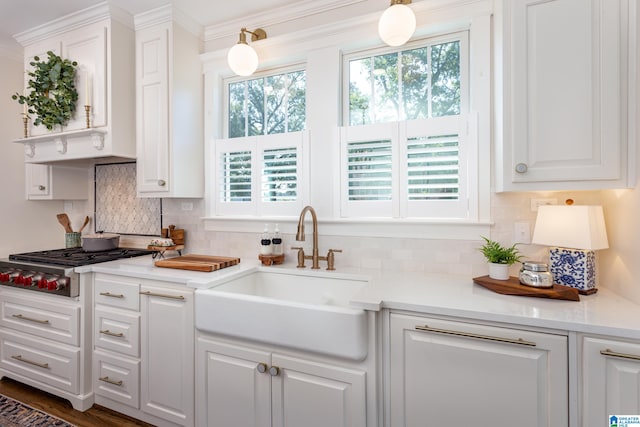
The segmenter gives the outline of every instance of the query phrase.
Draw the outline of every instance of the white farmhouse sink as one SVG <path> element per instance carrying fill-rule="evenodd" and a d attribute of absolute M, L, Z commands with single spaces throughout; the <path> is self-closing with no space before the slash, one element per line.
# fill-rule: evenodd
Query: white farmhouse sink
<path fill-rule="evenodd" d="M 350 276 L 318 272 L 311 273 L 292 270 L 257 268 L 233 277 L 213 288 L 197 290 L 195 298 L 195 318 L 196 328 L 203 331 L 227 335 L 357 360 L 363 359 L 367 354 L 367 318 L 365 310 L 349 307 L 349 299 L 367 283 L 367 279 Z"/>

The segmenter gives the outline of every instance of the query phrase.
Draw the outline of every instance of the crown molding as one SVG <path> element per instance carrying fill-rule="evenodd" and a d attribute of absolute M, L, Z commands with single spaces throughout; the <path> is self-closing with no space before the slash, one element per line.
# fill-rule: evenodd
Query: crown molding
<path fill-rule="evenodd" d="M 224 23 L 206 26 L 204 30 L 204 41 L 207 42 L 236 35 L 242 27 L 266 27 L 300 19 L 308 16 L 317 14 L 359 3 L 366 3 L 368 0 L 305 0 L 297 2 L 294 6 L 284 6 L 270 10 L 269 12 L 263 12 L 245 16 Z"/>
<path fill-rule="evenodd" d="M 26 46 L 69 31 L 97 22 L 107 19 L 112 19 L 121 23 L 133 29 L 133 19 L 131 15 L 123 10 L 110 4 L 107 1 L 94 6 L 75 12 L 20 33 L 13 36 L 15 40 L 23 46 Z"/>
<path fill-rule="evenodd" d="M 187 31 L 195 36 L 199 39 L 202 39 L 203 35 L 203 27 L 181 10 L 170 4 L 140 13 L 134 16 L 134 27 L 136 31 L 154 26 L 159 24 L 175 22 Z"/>

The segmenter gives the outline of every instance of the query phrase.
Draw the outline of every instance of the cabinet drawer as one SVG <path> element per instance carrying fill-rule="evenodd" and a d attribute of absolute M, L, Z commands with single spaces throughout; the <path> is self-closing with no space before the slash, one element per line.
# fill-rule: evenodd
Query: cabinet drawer
<path fill-rule="evenodd" d="M 40 339 L 31 338 L 26 335 L 3 329 L 0 332 L 0 350 L 1 354 L 0 363 L 2 368 L 15 373 L 74 394 L 79 393 L 79 363 L 80 349 L 56 344 Z"/>
<path fill-rule="evenodd" d="M 2 297 L 0 325 L 36 336 L 53 340 L 63 343 L 78 346 L 80 337 L 79 331 L 81 307 L 66 304 L 47 302 L 6 294 Z"/>
<path fill-rule="evenodd" d="M 120 312 L 100 307 L 95 307 L 95 328 L 94 332 L 95 344 L 98 347 L 114 351 L 134 357 L 139 357 L 140 349 L 140 313 Z"/>
<path fill-rule="evenodd" d="M 118 277 L 101 275 L 96 275 L 95 282 L 95 304 L 101 304 L 125 309 L 139 311 L 139 282 Z"/>
<path fill-rule="evenodd" d="M 94 392 L 99 395 L 132 407 L 138 409 L 139 407 L 139 381 L 140 363 L 138 360 L 112 355 L 96 350 L 94 354 L 93 374 Z"/>

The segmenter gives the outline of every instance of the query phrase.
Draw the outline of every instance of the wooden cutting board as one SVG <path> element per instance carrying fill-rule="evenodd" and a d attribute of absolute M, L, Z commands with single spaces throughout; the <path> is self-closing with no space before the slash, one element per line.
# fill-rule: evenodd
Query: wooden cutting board
<path fill-rule="evenodd" d="M 215 271 L 220 269 L 238 264 L 241 258 L 231 257 L 213 256 L 188 254 L 182 256 L 156 261 L 155 266 L 160 267 L 207 272 Z"/>
<path fill-rule="evenodd" d="M 510 295 L 536 297 L 576 301 L 580 301 L 579 293 L 577 289 L 566 286 L 555 284 L 550 288 L 539 288 L 523 285 L 519 283 L 519 279 L 515 277 L 510 277 L 509 280 L 496 280 L 491 278 L 487 275 L 473 278 L 474 283 L 501 294 Z"/>

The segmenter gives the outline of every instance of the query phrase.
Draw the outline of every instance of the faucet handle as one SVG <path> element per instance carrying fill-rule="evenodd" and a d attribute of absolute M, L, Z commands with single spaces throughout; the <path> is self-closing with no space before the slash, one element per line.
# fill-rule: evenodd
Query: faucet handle
<path fill-rule="evenodd" d="M 297 258 L 298 260 L 297 268 L 305 268 L 305 266 L 304 262 L 305 256 L 303 247 L 291 247 L 292 250 L 298 250 Z"/>
<path fill-rule="evenodd" d="M 342 253 L 342 249 L 330 249 L 328 250 L 327 259 L 327 270 L 335 270 L 334 264 L 335 262 L 335 257 L 334 253 L 339 252 L 337 253 Z"/>

